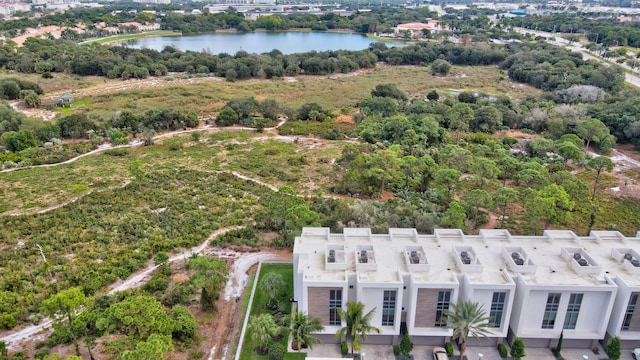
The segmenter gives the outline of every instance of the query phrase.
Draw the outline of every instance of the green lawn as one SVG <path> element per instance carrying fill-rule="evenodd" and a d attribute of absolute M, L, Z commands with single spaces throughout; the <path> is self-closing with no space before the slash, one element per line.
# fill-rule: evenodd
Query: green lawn
<path fill-rule="evenodd" d="M 288 285 L 285 295 L 280 298 L 280 302 L 284 304 L 288 313 L 291 313 L 291 303 L 287 300 L 293 297 L 293 266 L 290 264 L 271 264 L 263 263 L 259 277 L 258 284 L 266 274 L 273 272 L 280 274 Z M 251 316 L 259 315 L 265 312 L 272 313 L 272 311 L 266 308 L 266 303 L 269 297 L 261 291 L 259 285 L 257 287 L 250 312 Z M 243 360 L 268 360 L 268 356 L 261 356 L 253 350 L 255 346 L 245 333 L 245 341 L 242 349 L 240 359 Z M 290 353 L 285 355 L 285 359 L 298 359 L 298 353 Z M 287 345 L 287 336 L 278 342 L 286 347 Z M 307 355 L 303 353 L 300 358 L 304 359 Z"/>

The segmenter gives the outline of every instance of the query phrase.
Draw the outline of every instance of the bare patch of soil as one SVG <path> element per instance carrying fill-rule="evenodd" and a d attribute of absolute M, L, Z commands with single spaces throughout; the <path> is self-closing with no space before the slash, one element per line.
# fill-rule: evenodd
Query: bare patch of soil
<path fill-rule="evenodd" d="M 355 121 L 353 120 L 353 116 L 349 115 L 342 114 L 338 116 L 337 116 L 335 120 L 335 123 L 338 124 L 342 123 L 345 124 L 355 124 Z"/>

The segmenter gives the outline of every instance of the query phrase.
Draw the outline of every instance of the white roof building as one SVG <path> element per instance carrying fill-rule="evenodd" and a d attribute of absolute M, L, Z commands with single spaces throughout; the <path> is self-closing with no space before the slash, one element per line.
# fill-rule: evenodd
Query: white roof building
<path fill-rule="evenodd" d="M 397 344 L 401 329 L 406 329 L 415 344 L 441 344 L 450 340 L 452 330 L 446 326 L 445 310 L 459 299 L 470 300 L 483 306 L 492 324 L 491 335 L 481 341 L 489 346 L 519 336 L 531 347 L 545 347 L 554 346 L 562 331 L 565 347 L 591 347 L 596 342 L 611 336 L 620 336 L 624 346 L 640 346 L 640 311 L 635 314 L 635 304 L 640 293 L 640 233 L 634 239 L 613 231 L 592 231 L 589 237 L 581 237 L 569 230 L 548 230 L 541 236 L 512 236 L 507 230 L 481 230 L 479 235 L 466 235 L 458 229 L 436 229 L 433 235 L 420 235 L 413 229 L 389 229 L 388 234 L 372 234 L 369 229 L 345 228 L 343 234 L 331 234 L 328 228 L 305 228 L 294 244 L 294 291 L 299 310 L 321 319 L 325 329 L 318 335 L 324 342 L 337 342 L 334 333 L 344 325 L 337 315 L 336 307 L 345 308 L 347 301 L 364 302 L 366 311 L 375 309 L 373 325 L 381 330 L 380 335 L 370 334 L 368 343 Z"/>

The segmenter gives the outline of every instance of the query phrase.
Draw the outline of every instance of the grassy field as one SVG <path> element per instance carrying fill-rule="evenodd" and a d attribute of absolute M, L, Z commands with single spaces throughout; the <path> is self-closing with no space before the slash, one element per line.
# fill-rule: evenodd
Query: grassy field
<path fill-rule="evenodd" d="M 263 264 L 259 276 L 258 283 L 268 273 L 273 272 L 280 274 L 288 285 L 285 296 L 282 297 L 280 301 L 285 304 L 288 312 L 291 312 L 291 305 L 288 301 L 288 299 L 293 297 L 293 266 L 290 264 L 270 264 L 267 263 Z M 250 312 L 250 316 L 256 316 L 266 312 L 270 312 L 265 306 L 268 299 L 267 295 L 265 294 L 258 288 L 255 294 Z M 268 356 L 261 356 L 252 349 L 256 346 L 245 336 L 246 341 L 245 341 L 240 358 L 242 360 L 257 360 L 268 359 Z M 287 343 L 287 338 L 286 336 L 278 342 L 286 347 Z M 285 357 L 285 359 L 297 359 L 297 353 Z"/>
<path fill-rule="evenodd" d="M 378 84 L 393 83 L 412 97 L 425 98 L 427 93 L 435 89 L 443 95 L 461 91 L 481 92 L 492 95 L 510 94 L 517 99 L 540 92 L 528 86 L 511 82 L 497 67 L 453 67 L 450 75 L 445 77 L 432 76 L 427 67 L 409 66 L 380 66 L 376 69 L 364 70 L 350 74 L 335 74 L 327 76 L 299 76 L 293 79 L 251 80 L 232 83 L 213 78 L 196 78 L 188 80 L 170 81 L 159 79 L 153 79 L 130 81 L 130 89 L 124 86 L 117 90 L 106 93 L 87 91 L 85 96 L 82 91 L 77 95 L 76 100 L 86 102 L 89 108 L 88 115 L 93 118 L 105 120 L 110 118 L 116 110 L 127 110 L 140 113 L 153 109 L 157 109 L 159 104 L 169 108 L 193 110 L 201 116 L 215 114 L 231 99 L 242 97 L 254 96 L 259 100 L 272 98 L 289 107 L 297 107 L 307 102 L 316 102 L 328 109 L 334 110 L 353 107 L 363 98 L 369 95 L 372 89 Z M 152 83 L 147 86 L 143 86 L 145 82 Z"/>

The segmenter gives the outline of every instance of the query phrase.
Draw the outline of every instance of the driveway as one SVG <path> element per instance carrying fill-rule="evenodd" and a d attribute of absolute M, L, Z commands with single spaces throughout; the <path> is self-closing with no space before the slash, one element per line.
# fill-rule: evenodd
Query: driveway
<path fill-rule="evenodd" d="M 369 345 L 362 345 L 363 360 L 395 360 L 391 345 Z M 315 345 L 312 350 L 308 350 L 308 357 L 330 359 L 334 359 L 342 358 L 339 344 L 322 344 L 320 345 Z M 496 347 L 477 347 L 469 346 L 465 354 L 468 360 L 502 360 L 500 357 Z M 591 349 L 562 349 L 562 356 L 567 360 L 584 360 L 586 354 L 588 360 L 594 360 L 609 359 L 600 346 L 599 354 L 595 355 Z M 526 356 L 522 359 L 529 360 L 555 360 L 551 350 L 546 348 L 526 348 Z M 415 360 L 432 360 L 432 346 L 414 346 L 412 353 Z M 625 349 L 622 353 L 620 360 L 632 360 L 631 354 L 631 350 Z"/>

